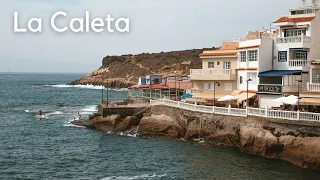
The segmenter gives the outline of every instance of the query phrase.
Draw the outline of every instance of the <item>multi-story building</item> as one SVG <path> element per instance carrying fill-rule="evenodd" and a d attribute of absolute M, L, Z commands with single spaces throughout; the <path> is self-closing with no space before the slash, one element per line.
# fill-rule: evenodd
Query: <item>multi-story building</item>
<path fill-rule="evenodd" d="M 290 9 L 290 15 L 280 17 L 280 18 L 273 23 L 277 28 L 277 36 L 273 42 L 273 50 L 272 55 L 273 59 L 267 68 L 271 69 L 259 73 L 259 83 L 258 88 L 260 107 L 266 108 L 267 107 L 281 105 L 272 101 L 272 100 L 284 95 L 291 95 L 289 94 L 298 95 L 303 90 L 307 90 L 307 84 L 309 80 L 309 75 L 310 63 L 307 62 L 320 57 L 320 39 L 319 35 L 320 29 L 320 11 L 318 11 L 319 7 L 315 6 L 311 7 L 303 7 L 295 9 Z"/>
<path fill-rule="evenodd" d="M 230 95 L 233 91 L 237 89 L 237 77 L 236 73 L 237 65 L 237 50 L 239 43 L 237 42 L 223 42 L 221 47 L 219 49 L 211 51 L 204 51 L 200 56 L 202 63 L 202 69 L 190 69 L 190 79 L 192 83 L 192 93 L 194 97 L 202 98 L 206 104 L 212 104 L 213 99 L 215 96 L 216 100 L 225 95 Z"/>
<path fill-rule="evenodd" d="M 258 89 L 259 80 L 258 76 L 259 72 L 267 71 L 273 68 L 271 64 L 272 60 L 273 42 L 273 36 L 275 35 L 275 31 L 271 30 L 272 31 L 252 32 L 248 32 L 244 38 L 234 39 L 234 41 L 239 41 L 238 56 L 237 81 L 237 88 L 242 91 L 248 92 L 248 98 L 251 99 L 249 105 L 258 105 L 258 98 L 256 98 L 256 93 Z"/>

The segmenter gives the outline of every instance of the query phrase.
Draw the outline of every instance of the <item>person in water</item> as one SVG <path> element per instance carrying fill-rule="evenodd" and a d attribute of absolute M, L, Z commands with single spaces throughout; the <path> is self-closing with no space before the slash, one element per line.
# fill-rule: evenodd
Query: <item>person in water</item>
<path fill-rule="evenodd" d="M 42 119 L 42 114 L 43 116 L 42 110 L 39 110 L 39 115 L 38 119 L 42 120 L 40 119 Z"/>
<path fill-rule="evenodd" d="M 81 118 L 81 115 L 78 111 L 78 120 L 82 119 Z"/>

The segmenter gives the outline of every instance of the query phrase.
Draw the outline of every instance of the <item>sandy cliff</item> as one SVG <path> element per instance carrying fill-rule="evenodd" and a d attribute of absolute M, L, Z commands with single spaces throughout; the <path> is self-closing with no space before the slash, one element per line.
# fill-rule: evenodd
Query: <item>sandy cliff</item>
<path fill-rule="evenodd" d="M 102 62 L 102 66 L 85 77 L 82 77 L 70 83 L 71 85 L 80 84 L 84 85 L 88 84 L 99 85 L 107 85 L 107 80 L 106 75 L 103 71 L 107 69 L 110 71 L 109 78 L 109 87 L 124 88 L 132 85 L 137 84 L 138 78 L 150 74 L 156 74 L 169 75 L 176 71 L 181 75 L 188 75 L 191 68 L 201 68 L 201 61 L 198 55 L 204 50 L 208 50 L 209 48 L 203 49 L 196 49 L 192 50 L 178 51 L 155 53 L 146 53 L 135 55 L 109 56 L 104 57 Z"/>

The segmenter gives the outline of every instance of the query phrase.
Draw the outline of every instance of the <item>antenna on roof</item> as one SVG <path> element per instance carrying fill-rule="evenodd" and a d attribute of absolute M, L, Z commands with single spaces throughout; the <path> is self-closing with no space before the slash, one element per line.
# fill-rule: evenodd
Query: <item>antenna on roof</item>
<path fill-rule="evenodd" d="M 306 5 L 306 0 L 302 0 L 303 7 L 307 6 Z"/>
<path fill-rule="evenodd" d="M 312 5 L 315 7 L 319 5 L 319 3 L 320 5 L 319 0 L 312 0 Z"/>

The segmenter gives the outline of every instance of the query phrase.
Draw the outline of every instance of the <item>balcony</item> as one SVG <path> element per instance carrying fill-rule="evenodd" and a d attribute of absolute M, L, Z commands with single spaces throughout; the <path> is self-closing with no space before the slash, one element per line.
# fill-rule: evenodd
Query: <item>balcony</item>
<path fill-rule="evenodd" d="M 289 63 L 289 67 L 292 69 L 302 70 L 303 67 L 307 67 L 308 65 L 308 61 L 306 60 L 291 60 L 291 59 L 287 62 Z"/>
<path fill-rule="evenodd" d="M 213 70 L 209 69 L 191 69 L 190 72 L 190 79 L 193 80 L 237 80 L 236 74 L 236 70 L 234 69 Z"/>
<path fill-rule="evenodd" d="M 312 92 L 320 92 L 320 83 L 309 83 L 308 81 L 307 86 L 307 91 Z"/>
<path fill-rule="evenodd" d="M 276 44 L 279 45 L 284 44 L 291 45 L 293 47 L 310 48 L 311 40 L 311 38 L 306 36 L 296 36 L 292 37 L 284 37 L 276 38 L 275 41 L 276 39 Z"/>

